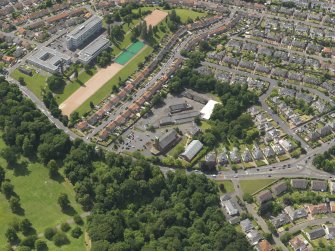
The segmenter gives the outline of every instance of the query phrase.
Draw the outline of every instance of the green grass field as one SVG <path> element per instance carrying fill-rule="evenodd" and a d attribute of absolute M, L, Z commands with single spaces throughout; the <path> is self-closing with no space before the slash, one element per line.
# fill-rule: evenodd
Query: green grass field
<path fill-rule="evenodd" d="M 11 212 L 8 202 L 2 194 L 0 194 L 0 217 L 1 221 L 0 228 L 0 250 L 4 250 L 4 248 L 6 241 L 4 234 L 8 226 L 16 219 L 28 218 L 31 222 L 37 233 L 42 233 L 46 227 L 55 227 L 59 224 L 72 218 L 72 216 L 62 212 L 57 202 L 57 199 L 60 193 L 66 193 L 68 196 L 72 206 L 77 213 L 81 214 L 83 211 L 75 201 L 75 194 L 72 185 L 67 181 L 56 181 L 49 178 L 47 168 L 40 164 L 28 162 L 27 167 L 22 166 L 16 167 L 15 171 L 10 169 L 6 169 L 6 179 L 10 180 L 14 187 L 14 191 L 20 198 L 21 206 L 24 211 L 24 215 L 16 215 Z M 48 249 L 51 250 L 84 250 L 78 239 L 78 241 L 73 241 L 74 245 L 74 249 L 69 244 L 67 249 Z M 7 164 L 4 159 L 0 158 L 0 165 L 6 168 Z M 1 138 L 0 143 L 0 151 L 5 146 Z M 76 248 L 77 246 L 81 248 Z"/>
<path fill-rule="evenodd" d="M 181 21 L 185 24 L 188 19 L 189 18 L 193 20 L 197 18 L 198 17 L 200 18 L 208 15 L 207 14 L 206 12 L 200 12 L 189 9 L 175 8 L 176 14 L 181 17 Z M 158 9 L 163 10 L 161 7 L 156 7 L 144 6 L 146 7 L 141 7 L 141 12 L 149 10 L 154 11 L 152 10 Z M 135 13 L 138 13 L 139 9 L 136 9 L 132 11 Z M 171 10 L 164 10 L 166 11 L 171 12 Z"/>
<path fill-rule="evenodd" d="M 60 104 L 68 98 L 72 94 L 81 86 L 87 82 L 97 71 L 96 67 L 91 70 L 91 74 L 89 74 L 84 71 L 79 74 L 77 79 L 72 82 L 68 82 L 68 83 L 65 87 L 62 94 L 59 94 L 55 95 L 56 100 L 58 104 Z"/>
<path fill-rule="evenodd" d="M 235 191 L 234 188 L 232 181 L 228 180 L 223 180 L 225 181 L 216 181 L 218 185 L 220 184 L 224 184 L 225 189 L 226 193 L 230 193 Z M 220 193 L 222 193 L 221 190 Z"/>
<path fill-rule="evenodd" d="M 25 81 L 26 85 L 37 97 L 41 99 L 42 97 L 41 90 L 46 87 L 47 87 L 46 82 L 47 77 L 41 75 L 33 71 L 33 76 L 29 76 L 20 72 L 17 68 L 11 75 L 14 79 L 19 80 L 20 77 L 23 77 L 24 81 Z"/>
<path fill-rule="evenodd" d="M 267 186 L 275 181 L 277 179 L 261 179 L 257 180 L 241 180 L 240 182 L 240 186 L 243 192 L 246 193 L 252 194 Z"/>
<path fill-rule="evenodd" d="M 189 18 L 193 20 L 197 18 L 201 18 L 207 16 L 207 13 L 205 12 L 200 12 L 194 11 L 190 9 L 184 9 L 179 8 L 175 9 L 177 15 L 180 16 L 181 20 L 182 23 L 186 23 Z"/>
<path fill-rule="evenodd" d="M 138 68 L 138 64 L 144 61 L 145 57 L 151 54 L 154 48 L 147 46 L 142 52 L 135 57 L 121 70 L 102 87 L 93 95 L 82 104 L 76 111 L 81 115 L 82 115 L 90 111 L 90 105 L 89 105 L 91 101 L 95 104 L 97 104 L 105 98 L 111 93 L 113 85 L 118 85 L 119 83 L 119 77 L 123 81 L 133 74 L 137 69 Z"/>

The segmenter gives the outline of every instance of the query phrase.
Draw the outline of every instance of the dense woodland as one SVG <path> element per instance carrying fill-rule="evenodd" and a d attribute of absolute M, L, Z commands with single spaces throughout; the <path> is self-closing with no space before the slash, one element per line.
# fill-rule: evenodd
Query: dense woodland
<path fill-rule="evenodd" d="M 258 102 L 258 96 L 253 92 L 249 91 L 247 85 L 241 85 L 237 84 L 231 85 L 225 82 L 221 82 L 217 80 L 212 76 L 202 75 L 190 68 L 185 68 L 177 71 L 170 83 L 169 86 L 171 92 L 177 94 L 181 92 L 186 88 L 189 88 L 201 93 L 206 93 L 210 92 L 219 97 L 221 104 L 215 106 L 210 122 L 212 126 L 202 134 L 200 140 L 209 146 L 215 146 L 218 142 L 236 141 L 243 138 L 248 144 L 258 137 L 259 133 L 256 129 L 252 130 L 253 124 L 251 116 L 245 113 L 246 109 Z"/>
<path fill-rule="evenodd" d="M 237 233 L 233 226 L 226 223 L 220 208 L 217 188 L 215 184 L 202 175 L 187 175 L 181 171 L 175 173 L 169 172 L 165 178 L 159 168 L 153 165 L 149 161 L 140 158 L 136 160 L 112 153 L 105 154 L 102 150 L 98 150 L 92 145 L 87 145 L 80 140 L 70 141 L 68 136 L 51 124 L 48 119 L 37 110 L 31 101 L 24 98 L 17 87 L 0 79 L 0 128 L 4 140 L 8 147 L 2 152 L 2 156 L 9 162 L 15 162 L 21 154 L 30 158 L 46 164 L 46 168 L 53 168 L 51 174 L 60 171 L 74 184 L 77 200 L 85 210 L 91 210 L 92 214 L 88 220 L 88 231 L 93 243 L 92 250 L 97 251 L 124 250 L 221 250 L 237 251 L 252 250 L 243 234 Z M 55 163 L 63 170 L 55 170 Z"/>

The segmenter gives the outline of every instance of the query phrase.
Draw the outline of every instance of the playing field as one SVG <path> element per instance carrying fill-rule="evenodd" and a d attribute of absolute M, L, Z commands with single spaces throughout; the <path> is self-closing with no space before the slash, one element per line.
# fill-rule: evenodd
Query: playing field
<path fill-rule="evenodd" d="M 157 25 L 158 24 L 163 20 L 165 19 L 168 14 L 167 12 L 159 10 L 154 10 L 153 12 L 144 18 L 144 21 L 146 21 L 148 28 L 151 24 L 152 27 Z"/>
<path fill-rule="evenodd" d="M 122 53 L 114 60 L 117 63 L 123 65 L 125 64 L 133 58 L 145 45 L 143 42 L 139 41 L 137 42 L 132 44 Z"/>
<path fill-rule="evenodd" d="M 81 87 L 62 103 L 61 103 L 59 107 L 64 115 L 70 115 L 74 111 L 90 97 L 118 72 L 123 68 L 123 65 L 116 63 L 114 63 L 106 68 L 101 69 L 90 79 L 86 82 L 84 86 Z"/>

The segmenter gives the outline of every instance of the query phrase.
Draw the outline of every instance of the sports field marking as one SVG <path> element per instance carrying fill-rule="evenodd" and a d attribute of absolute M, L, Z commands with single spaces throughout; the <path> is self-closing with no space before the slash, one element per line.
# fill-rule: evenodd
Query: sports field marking
<path fill-rule="evenodd" d="M 62 103 L 61 103 L 59 107 L 62 111 L 62 115 L 63 114 L 68 116 L 80 106 L 99 89 L 110 79 L 121 70 L 124 66 L 118 63 L 114 63 L 109 66 L 101 69 L 81 87 Z"/>
<path fill-rule="evenodd" d="M 148 28 L 150 24 L 152 27 L 155 26 L 165 19 L 168 15 L 168 13 L 164 11 L 158 10 L 154 10 L 153 12 L 144 18 L 144 21 L 146 21 Z"/>
<path fill-rule="evenodd" d="M 133 58 L 145 45 L 143 42 L 139 41 L 137 42 L 132 44 L 122 53 L 114 60 L 117 63 L 123 65 L 125 64 Z"/>

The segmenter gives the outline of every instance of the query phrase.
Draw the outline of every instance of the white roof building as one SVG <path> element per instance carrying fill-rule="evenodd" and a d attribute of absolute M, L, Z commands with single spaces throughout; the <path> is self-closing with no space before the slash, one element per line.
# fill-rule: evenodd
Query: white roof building
<path fill-rule="evenodd" d="M 200 112 L 201 116 L 202 119 L 209 120 L 213 111 L 214 108 L 216 104 L 220 104 L 221 103 L 213 100 L 209 100 L 206 105 L 202 108 Z"/>

